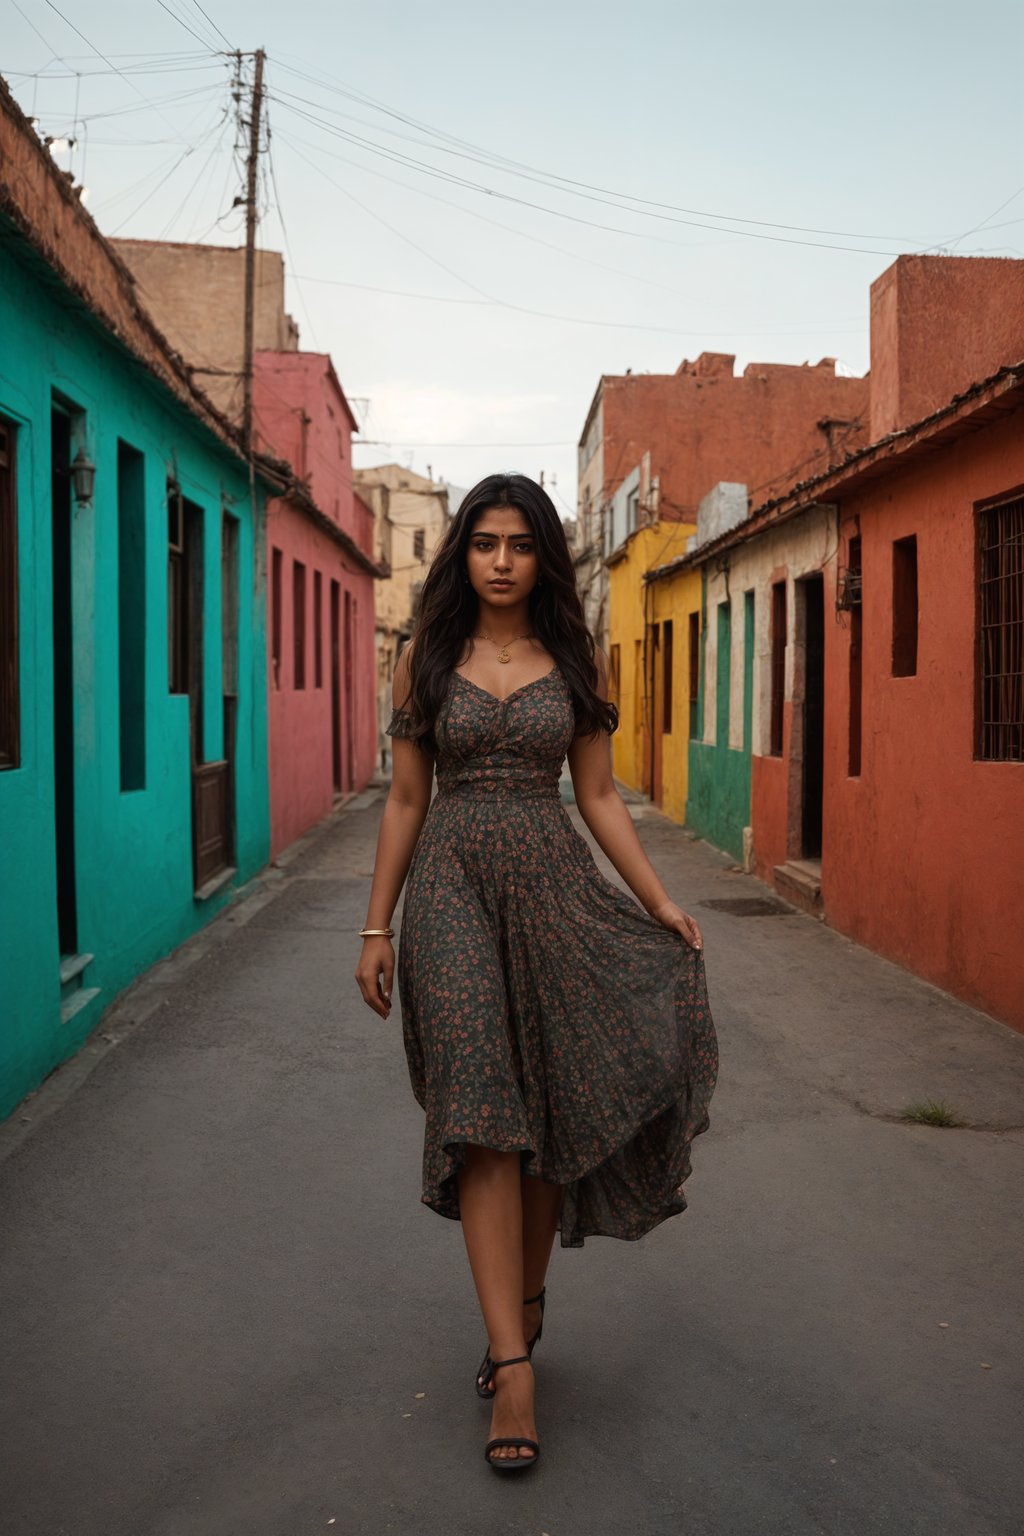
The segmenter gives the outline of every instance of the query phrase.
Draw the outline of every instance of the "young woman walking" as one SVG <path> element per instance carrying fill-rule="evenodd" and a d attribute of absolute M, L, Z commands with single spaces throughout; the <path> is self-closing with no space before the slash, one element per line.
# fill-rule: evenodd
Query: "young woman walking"
<path fill-rule="evenodd" d="M 546 492 L 522 475 L 493 475 L 467 494 L 430 566 L 413 639 L 399 660 L 393 686 L 393 778 L 382 820 L 357 980 L 367 1005 L 388 1018 L 395 967 L 391 919 L 408 874 L 397 969 L 405 1046 L 413 1091 L 426 1116 L 422 1199 L 433 1211 L 460 1220 L 489 1343 L 474 1385 L 493 1407 L 485 1458 L 498 1471 L 526 1470 L 540 1457 L 534 1414 L 533 1350 L 541 1335 L 547 1268 L 556 1230 L 567 1248 L 598 1234 L 633 1240 L 684 1208 L 692 1138 L 706 1129 L 718 1062 L 698 924 L 670 898 L 648 860 L 612 778 L 609 739 L 618 718 L 607 698 L 606 665 L 586 628 L 563 527 Z M 637 901 L 604 878 L 561 804 L 558 778 L 567 755 L 579 814 Z"/>

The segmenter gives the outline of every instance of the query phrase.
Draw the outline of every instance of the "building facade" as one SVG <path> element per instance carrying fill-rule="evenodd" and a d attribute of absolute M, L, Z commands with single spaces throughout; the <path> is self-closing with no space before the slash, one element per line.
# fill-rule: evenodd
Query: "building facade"
<path fill-rule="evenodd" d="M 376 712 L 374 660 L 375 579 L 382 573 L 374 562 L 372 518 L 353 490 L 352 438 L 357 425 L 328 356 L 295 351 L 256 352 L 253 401 L 255 439 L 264 452 L 291 465 L 295 477 L 284 494 L 270 501 L 267 514 L 268 644 L 271 852 L 273 857 L 329 812 L 338 797 L 363 788 L 376 766 Z"/>
<path fill-rule="evenodd" d="M 265 615 L 255 571 L 259 509 L 251 503 L 249 469 L 237 435 L 200 392 L 139 301 L 129 271 L 113 252 L 0 80 L 0 685 L 0 1116 L 79 1047 L 119 990 L 213 917 L 236 886 L 265 864 L 268 848 Z M 256 476 L 260 504 L 266 487 L 262 468 Z"/>
<path fill-rule="evenodd" d="M 686 822 L 745 861 L 781 892 L 858 941 L 1020 1029 L 1024 1027 L 1024 970 L 1010 919 L 1024 904 L 1024 642 L 1024 261 L 906 256 L 880 276 L 872 288 L 871 417 L 883 434 L 828 472 L 812 476 L 701 542 L 655 578 L 701 572 L 705 615 L 700 699 L 701 739 L 692 745 Z"/>
<path fill-rule="evenodd" d="M 298 327 L 284 309 L 284 267 L 277 252 L 256 251 L 254 320 L 253 443 L 279 462 L 289 489 L 269 506 L 262 562 L 269 588 L 268 663 L 272 851 L 274 856 L 331 810 L 337 796 L 363 788 L 375 770 L 377 729 L 374 702 L 374 580 L 380 573 L 374 561 L 368 519 L 354 496 L 351 439 L 358 427 L 328 356 L 299 351 Z M 195 377 L 207 384 L 232 420 L 242 421 L 244 250 L 125 239 L 116 243 L 157 321 L 181 348 Z"/>
<path fill-rule="evenodd" d="M 390 739 L 384 733 L 391 716 L 392 681 L 398 657 L 412 633 L 420 592 L 431 561 L 449 525 L 449 501 L 447 487 L 401 466 L 391 464 L 355 471 L 355 488 L 373 516 L 376 560 L 391 573 L 378 584 L 376 623 L 376 683 L 378 750 L 382 769 L 390 762 Z"/>
<path fill-rule="evenodd" d="M 602 377 L 590 406 L 579 445 L 577 576 L 588 622 L 600 645 L 613 644 L 606 561 L 628 533 L 654 519 L 695 523 L 698 505 L 707 492 L 720 481 L 746 483 L 755 504 L 805 476 L 840 461 L 849 449 L 868 441 L 868 381 L 837 376 L 833 358 L 822 358 L 815 366 L 750 363 L 739 376 L 734 374 L 735 355 L 704 352 L 694 361 L 684 360 L 674 375 L 632 374 Z M 633 494 L 620 514 L 615 498 L 624 479 L 639 473 Z"/>

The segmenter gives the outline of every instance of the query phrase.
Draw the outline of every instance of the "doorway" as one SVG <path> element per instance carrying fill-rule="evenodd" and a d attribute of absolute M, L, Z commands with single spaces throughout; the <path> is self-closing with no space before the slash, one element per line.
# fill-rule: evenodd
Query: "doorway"
<path fill-rule="evenodd" d="M 824 587 L 822 575 L 818 574 L 799 583 L 803 598 L 804 642 L 803 756 L 801 778 L 801 856 L 810 859 L 820 858 L 822 846 L 824 716 Z"/>
<path fill-rule="evenodd" d="M 355 631 L 352 595 L 346 591 L 344 595 L 344 697 L 346 788 L 351 791 L 355 782 L 355 740 L 354 717 L 354 637 Z"/>
<path fill-rule="evenodd" d="M 340 602 L 340 583 L 332 578 L 330 589 L 330 666 L 332 769 L 332 782 L 335 795 L 342 793 L 341 716 Z"/>
<path fill-rule="evenodd" d="M 56 879 L 59 946 L 61 958 L 75 956 L 78 951 L 77 888 L 75 854 L 75 767 L 73 674 L 72 549 L 73 519 L 71 475 L 72 418 L 66 410 L 54 405 L 51 415 L 53 718 Z"/>

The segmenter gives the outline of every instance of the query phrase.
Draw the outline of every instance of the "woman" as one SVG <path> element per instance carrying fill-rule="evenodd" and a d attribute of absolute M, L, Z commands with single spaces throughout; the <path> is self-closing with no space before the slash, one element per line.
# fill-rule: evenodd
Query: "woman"
<path fill-rule="evenodd" d="M 493 475 L 467 494 L 432 562 L 423 590 L 415 636 L 395 667 L 393 779 L 383 815 L 357 980 L 368 1006 L 388 1018 L 395 965 L 390 921 L 408 873 L 398 966 L 405 1045 L 413 1090 L 426 1115 L 422 1201 L 461 1224 L 489 1342 L 475 1388 L 494 1403 L 486 1459 L 498 1472 L 527 1469 L 538 1460 L 531 1356 L 541 1334 L 546 1272 L 556 1230 L 566 1248 L 599 1234 L 634 1240 L 684 1207 L 692 1137 L 705 1129 L 717 1070 L 716 1038 L 707 1000 L 700 928 L 668 895 L 649 862 L 612 778 L 609 739 L 618 717 L 607 697 L 606 663 L 586 628 L 563 527 L 546 492 L 522 475 Z M 604 878 L 561 804 L 558 777 L 567 754 L 579 814 L 637 900 Z"/>

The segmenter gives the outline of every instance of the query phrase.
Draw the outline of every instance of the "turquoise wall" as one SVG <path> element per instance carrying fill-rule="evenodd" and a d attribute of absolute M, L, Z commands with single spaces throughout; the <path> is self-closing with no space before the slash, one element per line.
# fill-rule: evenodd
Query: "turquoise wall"
<path fill-rule="evenodd" d="M 716 846 L 742 859 L 742 829 L 750 823 L 752 745 L 752 709 L 754 642 L 754 592 L 742 593 L 743 651 L 743 748 L 729 748 L 731 632 L 738 600 L 716 606 L 715 631 L 717 688 L 714 703 L 715 743 L 690 740 L 686 825 Z M 702 623 L 698 718 L 703 721 L 708 637 L 706 573 L 702 573 Z"/>
<path fill-rule="evenodd" d="M 221 657 L 221 514 L 225 505 L 239 520 L 239 692 L 236 752 L 236 885 L 265 864 L 269 846 L 264 595 L 255 556 L 263 516 L 254 527 L 246 467 L 27 257 L 0 221 L 0 413 L 16 423 L 21 721 L 21 765 L 0 772 L 0 1117 L 78 1047 L 120 989 L 208 921 L 230 897 L 230 886 L 202 903 L 193 898 L 189 697 L 168 693 L 168 525 L 166 479 L 173 466 L 185 495 L 203 509 L 204 761 L 218 760 L 223 748 Z M 51 403 L 55 392 L 82 415 L 79 438 L 97 467 L 93 505 L 72 508 L 73 717 L 78 951 L 95 956 L 83 984 L 100 995 L 62 1025 L 56 890 L 53 615 L 52 610 Z M 145 616 L 142 655 L 136 653 L 127 695 L 144 700 L 144 724 L 126 778 L 140 787 L 122 789 L 121 697 L 122 617 Z M 118 518 L 119 439 L 143 456 L 136 468 L 145 522 L 142 559 Z M 146 588 L 126 602 L 119 590 L 119 566 L 129 572 L 135 562 Z"/>

